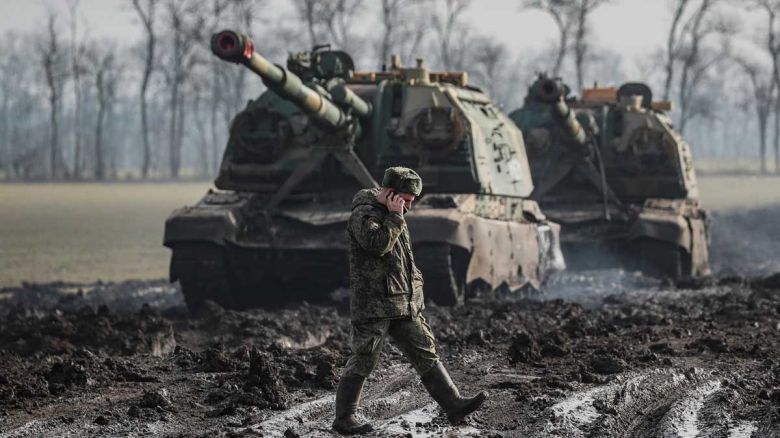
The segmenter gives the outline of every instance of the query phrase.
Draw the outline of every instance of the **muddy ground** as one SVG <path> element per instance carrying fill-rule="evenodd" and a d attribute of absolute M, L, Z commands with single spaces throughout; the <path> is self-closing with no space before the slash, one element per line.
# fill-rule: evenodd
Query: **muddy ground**
<path fill-rule="evenodd" d="M 491 395 L 483 410 L 458 427 L 449 427 L 400 353 L 388 344 L 379 367 L 369 381 L 362 412 L 375 420 L 376 436 L 414 435 L 495 436 L 780 437 L 780 231 L 776 228 L 780 207 L 714 216 L 712 254 L 715 279 L 699 284 L 673 284 L 622 271 L 568 273 L 552 281 L 546 295 L 530 298 L 500 297 L 480 300 L 458 309 L 429 308 L 425 313 L 436 334 L 444 360 L 465 393 L 486 387 Z M 0 437 L 81 436 L 327 436 L 332 418 L 333 388 L 347 355 L 349 321 L 343 304 L 327 306 L 297 305 L 281 310 L 227 311 L 213 304 L 196 317 L 187 312 L 177 288 L 160 280 L 85 285 L 57 283 L 2 289 L 0 304 Z"/>

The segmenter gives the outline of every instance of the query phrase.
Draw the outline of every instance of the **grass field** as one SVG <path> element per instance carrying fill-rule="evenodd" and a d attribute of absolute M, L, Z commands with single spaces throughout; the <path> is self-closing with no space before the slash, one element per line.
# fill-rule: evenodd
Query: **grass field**
<path fill-rule="evenodd" d="M 208 189 L 209 183 L 126 184 L 0 184 L 0 287 L 17 285 L 24 281 L 60 281 L 91 282 L 99 279 L 113 281 L 134 278 L 166 278 L 170 253 L 162 244 L 164 220 L 175 208 L 196 202 Z M 720 210 L 738 208 L 748 208 L 780 203 L 780 177 L 755 177 L 729 176 L 725 177 L 703 177 L 699 179 L 702 202 L 706 208 Z"/>
<path fill-rule="evenodd" d="M 119 280 L 133 278 L 162 278 L 167 276 L 168 262 L 170 251 L 162 245 L 164 221 L 174 208 L 197 202 L 210 185 L 202 183 L 131 184 L 0 184 L 0 286 L 16 285 L 23 281 L 50 281 L 59 280 L 83 282 L 98 280 Z"/>
<path fill-rule="evenodd" d="M 739 208 L 752 208 L 780 204 L 780 176 L 698 176 L 700 198 L 704 207 L 708 209 L 719 210 Z"/>

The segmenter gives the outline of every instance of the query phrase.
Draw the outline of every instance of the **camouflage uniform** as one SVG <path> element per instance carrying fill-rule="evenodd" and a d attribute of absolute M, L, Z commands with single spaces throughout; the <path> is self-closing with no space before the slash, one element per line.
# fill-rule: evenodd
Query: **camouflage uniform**
<path fill-rule="evenodd" d="M 392 212 L 377 200 L 378 188 L 357 192 L 353 200 L 352 213 L 348 223 L 352 324 L 352 354 L 343 372 L 336 392 L 334 430 L 344 434 L 366 433 L 374 429 L 370 424 L 363 421 L 356 415 L 364 382 L 377 363 L 386 338 L 390 336 L 420 375 L 422 383 L 431 396 L 443 408 L 451 424 L 458 424 L 468 415 L 478 409 L 488 397 L 484 391 L 473 397 L 462 397 L 439 358 L 431 330 L 421 313 L 423 306 L 423 279 L 414 262 L 408 229 L 402 214 Z M 418 196 L 422 187 L 421 179 L 413 170 L 405 168 L 388 168 L 382 186 Z"/>
<path fill-rule="evenodd" d="M 414 368 L 422 374 L 436 364 L 439 359 L 437 354 L 433 335 L 421 312 L 424 307 L 422 275 L 414 262 L 408 228 L 401 214 L 390 211 L 376 199 L 379 189 L 367 189 L 359 191 L 353 199 L 352 212 L 348 224 L 352 325 L 352 355 L 347 363 L 345 373 L 352 373 L 367 377 L 376 365 L 387 335 L 391 336 L 399 348 L 407 357 Z"/>

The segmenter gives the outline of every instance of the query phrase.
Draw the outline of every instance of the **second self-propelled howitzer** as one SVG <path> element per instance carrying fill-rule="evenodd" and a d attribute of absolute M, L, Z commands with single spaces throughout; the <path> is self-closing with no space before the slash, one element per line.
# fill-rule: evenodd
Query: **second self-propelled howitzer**
<path fill-rule="evenodd" d="M 345 231 L 353 196 L 360 188 L 377 188 L 386 166 L 414 167 L 424 180 L 423 194 L 405 216 L 411 232 L 415 261 L 425 280 L 425 296 L 440 305 L 453 305 L 480 291 L 538 288 L 550 273 L 562 268 L 557 224 L 549 222 L 530 196 L 533 186 L 520 130 L 478 88 L 469 86 L 464 72 L 430 72 L 420 59 L 414 67 L 402 67 L 397 57 L 382 71 L 357 72 L 349 54 L 323 46 L 289 56 L 286 67 L 273 64 L 254 51 L 251 39 L 237 32 L 223 31 L 213 36 L 211 46 L 216 57 L 242 65 L 261 77 L 268 89 L 235 116 L 215 187 L 197 205 L 176 210 L 166 222 L 164 244 L 173 250 L 170 278 L 180 282 L 189 307 L 196 310 L 207 298 L 227 307 L 239 308 L 298 300 L 317 301 L 348 285 Z"/>
<path fill-rule="evenodd" d="M 700 208 L 690 148 L 672 126 L 671 121 L 664 111 L 670 109 L 671 103 L 653 101 L 651 90 L 643 83 L 628 83 L 618 87 L 584 89 L 581 98 L 571 97 L 569 88 L 559 80 L 540 75 L 530 88 L 522 108 L 509 115 L 525 135 L 535 187 L 533 195 L 545 212 L 562 226 L 562 243 L 568 266 L 575 268 L 597 268 L 617 266 L 640 269 L 645 273 L 677 279 L 709 275 L 706 211 Z"/>

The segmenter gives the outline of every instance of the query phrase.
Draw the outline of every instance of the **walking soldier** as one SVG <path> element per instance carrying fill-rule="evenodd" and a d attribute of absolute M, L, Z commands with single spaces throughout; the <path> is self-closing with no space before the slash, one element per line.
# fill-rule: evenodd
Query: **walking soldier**
<path fill-rule="evenodd" d="M 422 181 L 415 171 L 403 167 L 390 167 L 385 172 L 381 189 L 365 189 L 358 192 L 353 199 L 351 216 L 348 223 L 352 332 L 352 352 L 339 382 L 336 397 L 336 418 L 332 427 L 341 434 L 371 432 L 372 426 L 359 420 L 356 413 L 364 382 L 376 365 L 388 334 L 420 375 L 425 388 L 446 413 L 450 422 L 456 424 L 480 407 L 488 395 L 484 391 L 471 398 L 462 397 L 440 361 L 432 332 L 421 312 L 424 306 L 422 273 L 414 264 L 409 232 L 403 216 L 422 189 Z"/>

